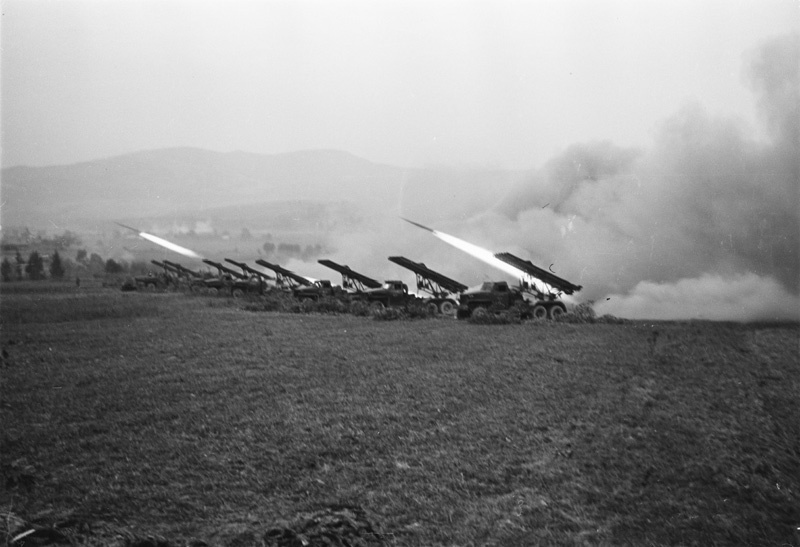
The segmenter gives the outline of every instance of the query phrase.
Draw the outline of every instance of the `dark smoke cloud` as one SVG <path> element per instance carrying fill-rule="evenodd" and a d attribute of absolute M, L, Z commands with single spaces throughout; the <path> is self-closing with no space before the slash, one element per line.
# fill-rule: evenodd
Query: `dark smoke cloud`
<path fill-rule="evenodd" d="M 661 124 L 649 151 L 624 149 L 604 141 L 571 146 L 515 188 L 495 208 L 452 227 L 453 234 L 496 250 L 515 251 L 586 287 L 580 296 L 604 302 L 602 309 L 642 317 L 662 317 L 665 296 L 671 299 L 670 314 L 677 314 L 675 303 L 685 302 L 685 317 L 734 318 L 769 317 L 762 304 L 752 314 L 753 302 L 784 302 L 776 308 L 775 317 L 785 317 L 787 308 L 799 314 L 797 295 L 800 283 L 800 140 L 798 136 L 798 74 L 800 43 L 797 35 L 777 38 L 750 53 L 745 71 L 756 96 L 768 140 L 758 140 L 753 130 L 736 118 L 711 115 L 700 104 L 689 104 Z M 699 315 L 692 301 L 720 307 Z M 447 233 L 448 226 L 436 226 Z"/>

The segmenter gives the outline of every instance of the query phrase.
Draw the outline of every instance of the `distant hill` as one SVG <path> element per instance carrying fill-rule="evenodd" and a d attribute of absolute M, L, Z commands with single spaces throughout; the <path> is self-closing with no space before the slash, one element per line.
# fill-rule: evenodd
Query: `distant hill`
<path fill-rule="evenodd" d="M 396 203 L 403 178 L 403 169 L 376 164 L 343 152 L 319 150 L 275 155 L 263 155 L 240 152 L 220 153 L 197 149 L 181 148 L 146 151 L 71 165 L 38 167 L 13 167 L 2 170 L 2 224 L 37 226 L 86 224 L 106 220 L 152 216 L 183 211 L 197 211 L 212 208 L 252 203 L 292 200 L 337 201 L 350 200 L 380 208 Z"/>
<path fill-rule="evenodd" d="M 274 225 L 275 203 L 291 218 L 298 218 L 297 210 L 309 215 L 310 223 L 330 222 L 330 214 L 350 215 L 355 219 L 361 214 L 406 214 L 423 222 L 470 214 L 497 201 L 518 177 L 512 173 L 499 171 L 430 169 L 409 169 L 374 163 L 345 152 L 329 150 L 315 150 L 271 155 L 240 152 L 222 153 L 192 148 L 171 148 L 140 152 L 69 165 L 37 167 L 20 166 L 3 169 L 0 181 L 0 221 L 4 227 L 26 226 L 32 229 L 63 230 L 93 229 L 111 221 L 146 219 L 163 223 L 170 219 L 201 218 L 212 214 L 219 224 L 239 228 L 262 219 L 269 210 L 274 218 L 264 226 Z M 316 205 L 300 205 L 311 201 Z"/>
<path fill-rule="evenodd" d="M 253 234 L 269 232 L 273 233 L 290 232 L 322 233 L 358 230 L 364 222 L 369 222 L 380 216 L 377 212 L 371 212 L 359 204 L 349 201 L 292 200 L 224 206 L 183 213 L 123 219 L 121 222 L 143 230 L 161 234 L 185 235 L 191 231 L 199 235 L 207 235 L 211 232 L 238 236 L 245 227 Z"/>

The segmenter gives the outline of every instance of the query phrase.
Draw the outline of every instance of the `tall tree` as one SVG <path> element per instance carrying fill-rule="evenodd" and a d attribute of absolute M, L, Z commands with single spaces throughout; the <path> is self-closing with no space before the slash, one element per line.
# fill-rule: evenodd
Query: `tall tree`
<path fill-rule="evenodd" d="M 100 255 L 96 253 L 91 253 L 87 266 L 92 276 L 102 275 L 105 271 L 105 263 Z"/>
<path fill-rule="evenodd" d="M 37 251 L 33 251 L 29 256 L 25 271 L 29 279 L 34 280 L 40 280 L 44 278 L 44 263 L 42 258 Z"/>
<path fill-rule="evenodd" d="M 64 265 L 63 265 L 58 251 L 55 251 L 50 264 L 49 268 L 50 274 L 52 279 L 63 279 L 65 272 Z"/>
<path fill-rule="evenodd" d="M 8 258 L 4 258 L 0 267 L 0 274 L 3 282 L 8 282 L 12 280 L 12 276 L 13 268 Z"/>
<path fill-rule="evenodd" d="M 105 272 L 108 274 L 123 273 L 124 269 L 123 265 L 117 262 L 112 259 L 107 259 L 105 266 Z"/>
<path fill-rule="evenodd" d="M 23 280 L 23 266 L 25 262 L 22 256 L 18 250 L 15 257 L 16 267 L 16 274 L 17 280 Z"/>
<path fill-rule="evenodd" d="M 60 236 L 56 236 L 56 246 L 61 249 L 68 249 L 66 248 L 77 246 L 81 244 L 80 238 L 74 233 L 68 230 L 64 230 L 66 231 Z"/>

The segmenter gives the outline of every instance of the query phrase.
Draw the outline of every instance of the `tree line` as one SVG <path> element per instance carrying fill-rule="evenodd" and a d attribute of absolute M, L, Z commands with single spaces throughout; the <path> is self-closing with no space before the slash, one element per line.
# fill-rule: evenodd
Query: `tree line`
<path fill-rule="evenodd" d="M 307 245 L 304 247 L 299 244 L 283 243 L 276 244 L 268 240 L 260 249 L 259 254 L 263 250 L 266 256 L 278 260 L 288 259 L 293 258 L 301 260 L 306 262 L 321 255 L 325 252 L 327 252 L 326 248 L 319 244 Z"/>
<path fill-rule="evenodd" d="M 95 252 L 90 254 L 82 248 L 77 253 L 74 261 L 62 256 L 57 250 L 50 256 L 40 254 L 38 251 L 32 251 L 26 261 L 18 250 L 12 261 L 7 256 L 0 264 L 0 278 L 5 282 L 28 280 L 36 281 L 46 279 L 62 280 L 81 275 L 98 276 L 106 274 L 135 273 L 143 273 L 148 269 L 144 262 L 136 262 L 129 264 L 125 261 L 105 260 Z"/>

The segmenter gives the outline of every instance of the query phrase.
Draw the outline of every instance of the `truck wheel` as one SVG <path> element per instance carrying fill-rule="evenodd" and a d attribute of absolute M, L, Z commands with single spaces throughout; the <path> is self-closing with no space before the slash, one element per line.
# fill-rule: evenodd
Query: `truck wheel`
<path fill-rule="evenodd" d="M 212 296 L 217 296 L 219 291 L 218 290 L 216 287 L 210 287 L 209 289 L 208 287 L 207 293 Z"/>
<path fill-rule="evenodd" d="M 532 313 L 534 320 L 543 320 L 547 318 L 548 314 L 547 310 L 544 306 L 540 304 L 536 304 L 533 308 Z"/>
<path fill-rule="evenodd" d="M 154 283 L 147 283 L 146 286 L 146 290 L 149 292 L 155 292 L 156 288 L 156 284 Z"/>
<path fill-rule="evenodd" d="M 442 315 L 449 316 L 454 315 L 456 308 L 455 304 L 451 300 L 446 300 L 441 303 L 439 309 Z"/>
<path fill-rule="evenodd" d="M 564 315 L 566 312 L 565 308 L 560 304 L 556 304 L 551 307 L 549 311 L 549 317 L 551 320 L 555 320 L 560 317 Z"/>
<path fill-rule="evenodd" d="M 473 309 L 471 313 L 471 317 L 475 319 L 482 319 L 488 316 L 488 312 L 486 308 L 482 306 L 478 306 Z"/>
<path fill-rule="evenodd" d="M 431 302 L 426 305 L 426 309 L 429 313 L 429 314 L 433 316 L 438 315 L 439 311 L 439 308 L 436 303 L 432 302 Z"/>
<path fill-rule="evenodd" d="M 235 288 L 234 290 L 233 288 L 232 294 L 233 298 L 240 298 L 244 295 L 244 291 L 243 290 L 239 288 Z"/>
<path fill-rule="evenodd" d="M 380 301 L 372 301 L 369 306 L 372 311 L 381 311 L 381 310 L 385 309 L 385 305 Z"/>

